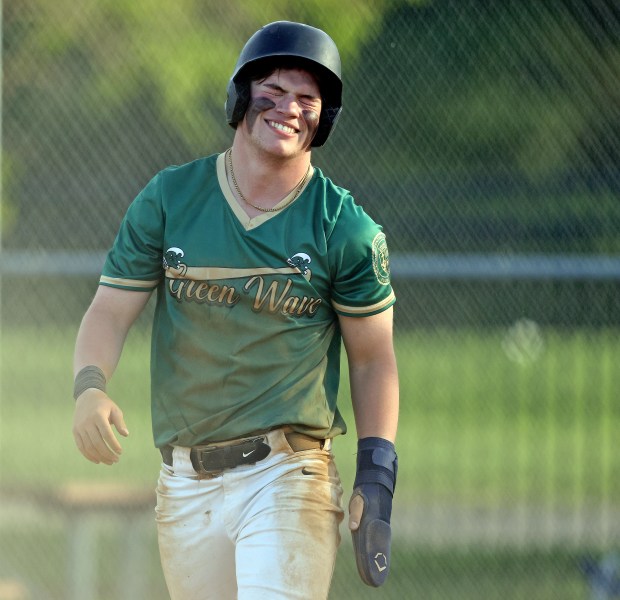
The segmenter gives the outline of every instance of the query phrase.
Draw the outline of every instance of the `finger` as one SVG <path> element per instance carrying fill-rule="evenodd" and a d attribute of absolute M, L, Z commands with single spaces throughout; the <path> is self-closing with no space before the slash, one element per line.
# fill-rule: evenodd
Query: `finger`
<path fill-rule="evenodd" d="M 75 423 L 73 429 L 73 434 L 76 445 L 83 456 L 92 462 L 99 464 L 101 461 L 97 451 L 90 438 L 87 427 L 83 424 Z"/>
<path fill-rule="evenodd" d="M 102 458 L 99 453 L 97 449 L 93 443 L 89 435 L 85 432 L 82 437 L 82 441 L 84 449 L 85 455 L 88 459 L 97 464 L 99 464 L 102 462 Z"/>
<path fill-rule="evenodd" d="M 123 414 L 121 410 L 117 408 L 112 410 L 110 417 L 110 421 L 116 428 L 119 433 L 125 437 L 129 436 L 129 431 L 125 423 Z"/>
<path fill-rule="evenodd" d="M 87 459 L 95 464 L 99 464 L 100 460 L 96 456 L 93 451 L 93 449 L 89 439 L 88 442 L 85 442 L 82 436 L 78 432 L 74 431 L 74 439 L 77 447 L 81 454 Z"/>
<path fill-rule="evenodd" d="M 352 497 L 349 504 L 349 516 L 348 525 L 350 530 L 354 531 L 358 529 L 363 514 L 364 506 L 364 502 L 363 497 L 359 494 L 355 493 Z"/>
<path fill-rule="evenodd" d="M 109 465 L 118 462 L 118 456 L 108 445 L 105 441 L 102 433 L 98 425 L 93 428 L 86 431 L 88 436 L 88 437 L 94 449 L 95 454 L 101 462 Z M 109 425 L 106 423 L 105 427 L 110 428 L 110 435 L 114 437 Z"/>
<path fill-rule="evenodd" d="M 106 446 L 105 450 L 112 452 L 115 456 L 122 454 L 122 448 L 111 427 L 109 423 L 105 422 L 106 423 L 97 423 L 97 427 L 99 436 Z"/>

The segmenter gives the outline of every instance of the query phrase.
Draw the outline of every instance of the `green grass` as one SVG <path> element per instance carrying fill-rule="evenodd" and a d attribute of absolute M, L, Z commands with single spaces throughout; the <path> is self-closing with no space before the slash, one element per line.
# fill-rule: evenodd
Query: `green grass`
<path fill-rule="evenodd" d="M 583 600 L 588 597 L 588 586 L 579 569 L 579 561 L 585 554 L 561 549 L 551 551 L 456 549 L 440 549 L 416 548 L 401 544 L 394 544 L 392 571 L 385 585 L 378 591 L 363 584 L 357 574 L 350 542 L 346 539 L 340 549 L 329 600 L 372 600 L 378 598 L 389 600 Z M 8 531 L 4 528 L 3 542 L 12 548 L 9 564 L 4 555 L 0 577 L 6 574 L 10 562 L 18 567 L 10 575 L 26 581 L 35 599 L 67 600 L 67 585 L 66 540 L 59 528 L 49 528 L 43 531 L 30 528 Z M 99 536 L 97 594 L 90 599 L 119 600 L 123 584 L 121 577 L 123 554 L 113 528 Z M 144 590 L 139 600 L 164 600 L 168 598 L 159 564 L 155 536 L 150 534 L 146 539 Z"/>
<path fill-rule="evenodd" d="M 405 477 L 425 484 L 426 491 L 415 491 L 417 496 L 429 494 L 434 501 L 457 497 L 461 503 L 480 505 L 525 501 L 542 502 L 554 501 L 574 505 L 606 499 L 617 504 L 620 500 L 620 456 L 614 450 L 614 435 L 620 423 L 620 402 L 616 393 L 620 386 L 620 371 L 617 367 L 620 345 L 616 331 L 543 331 L 544 346 L 539 356 L 528 364 L 518 364 L 508 359 L 502 347 L 506 332 L 445 331 L 410 335 L 399 340 L 398 353 L 402 384 L 402 416 L 399 445 Z"/>
<path fill-rule="evenodd" d="M 358 582 L 349 547 L 343 547 L 339 557 L 339 561 L 332 587 L 331 600 L 344 600 L 351 598 L 370 600 L 378 598 L 417 600 L 581 600 L 588 597 L 587 584 L 579 570 L 580 555 L 562 550 L 546 551 L 484 550 L 469 548 L 465 550 L 445 549 L 440 550 L 413 548 L 395 545 L 391 575 L 380 592 Z"/>
<path fill-rule="evenodd" d="M 505 331 L 456 331 L 406 333 L 396 338 L 401 384 L 401 411 L 398 447 L 400 458 L 399 493 L 412 498 L 458 501 L 473 505 L 530 500 L 546 501 L 554 496 L 572 504 L 604 499 L 620 504 L 620 454 L 615 451 L 614 434 L 620 424 L 620 369 L 616 368 L 620 350 L 620 337 L 616 331 L 544 331 L 544 351 L 530 364 L 520 365 L 508 359 L 502 348 Z M 2 335 L 2 370 L 0 411 L 0 478 L 6 484 L 36 482 L 55 484 L 61 481 L 80 479 L 128 481 L 151 484 L 159 459 L 152 445 L 149 410 L 148 335 L 138 331 L 131 335 L 109 391 L 123 409 L 131 435 L 122 442 L 125 450 L 120 464 L 110 467 L 89 464 L 75 450 L 71 434 L 72 404 L 71 358 L 75 331 L 13 331 L 5 328 Z M 334 443 L 342 476 L 350 480 L 355 443 L 346 376 L 341 391 L 340 406 L 352 431 Z"/>
<path fill-rule="evenodd" d="M 396 343 L 401 383 L 401 417 L 398 440 L 399 472 L 395 509 L 395 528 L 412 532 L 410 538 L 401 534 L 394 543 L 394 570 L 381 598 L 495 598 L 578 599 L 588 595 L 576 563 L 583 551 L 604 551 L 610 540 L 574 540 L 571 546 L 534 547 L 512 541 L 502 549 L 450 542 L 449 525 L 435 521 L 442 543 L 423 543 L 415 537 L 416 523 L 407 523 L 411 507 L 441 507 L 451 507 L 500 516 L 506 511 L 527 516 L 538 511 L 568 511 L 578 525 L 584 511 L 595 516 L 620 509 L 620 457 L 614 441 L 620 425 L 619 374 L 620 338 L 616 330 L 542 330 L 543 348 L 517 338 L 522 363 L 511 360 L 505 352 L 507 331 L 497 329 L 484 331 L 464 330 L 418 331 L 398 334 Z M 6 327 L 2 333 L 2 358 L 0 412 L 0 485 L 5 489 L 43 489 L 74 481 L 118 482 L 154 487 L 160 459 L 152 444 L 149 413 L 148 336 L 140 329 L 132 332 L 109 392 L 123 408 L 131 436 L 122 440 L 124 452 L 120 463 L 111 467 L 89 464 L 75 449 L 72 437 L 71 360 L 75 330 L 14 330 Z M 18 575 L 41 591 L 39 598 L 62 598 L 65 584 L 67 529 L 53 519 L 49 526 L 5 519 L 0 520 L 0 576 Z M 348 537 L 343 529 L 345 538 L 334 580 L 332 599 L 378 597 L 357 580 Z M 345 491 L 352 487 L 355 443 L 346 376 L 339 402 L 352 431 L 334 444 Z M 102 544 L 100 598 L 114 597 L 106 574 L 117 559 L 114 534 Z M 149 540 L 150 599 L 165 598 L 154 539 Z M 41 555 L 33 567 L 32 553 Z"/>

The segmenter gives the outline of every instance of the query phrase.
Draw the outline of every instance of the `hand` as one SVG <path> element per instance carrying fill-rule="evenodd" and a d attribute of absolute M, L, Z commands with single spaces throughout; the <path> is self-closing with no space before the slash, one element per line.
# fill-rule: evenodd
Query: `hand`
<path fill-rule="evenodd" d="M 393 443 L 383 438 L 369 437 L 358 440 L 357 469 L 353 493 L 349 505 L 349 527 L 352 533 L 353 546 L 359 574 L 363 582 L 370 586 L 377 587 L 384 583 L 389 573 L 391 550 L 391 528 L 390 524 L 393 498 L 397 472 L 397 457 Z"/>
<path fill-rule="evenodd" d="M 363 483 L 355 488 L 349 504 L 349 527 L 352 533 L 357 566 L 359 574 L 363 582 L 370 586 L 377 587 L 383 584 L 387 578 L 389 572 L 391 552 L 391 529 L 390 522 L 392 507 L 392 494 L 382 484 L 372 483 Z"/>
<path fill-rule="evenodd" d="M 125 437 L 130 434 L 125 424 L 122 411 L 103 391 L 93 388 L 88 388 L 76 400 L 73 424 L 73 433 L 76 444 L 80 452 L 89 460 L 97 464 L 102 463 L 111 465 L 119 461 L 122 448 L 113 431 L 111 426 L 114 425 L 120 435 Z"/>
<path fill-rule="evenodd" d="M 364 507 L 364 501 L 362 495 L 356 492 L 354 492 L 351 497 L 349 504 L 349 517 L 348 524 L 349 528 L 352 532 L 358 530 L 363 515 Z"/>

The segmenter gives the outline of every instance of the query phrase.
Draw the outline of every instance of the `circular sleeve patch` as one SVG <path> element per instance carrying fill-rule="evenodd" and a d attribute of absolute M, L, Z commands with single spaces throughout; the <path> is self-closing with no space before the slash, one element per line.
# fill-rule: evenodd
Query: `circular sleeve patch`
<path fill-rule="evenodd" d="M 390 278 L 389 255 L 385 233 L 379 232 L 372 241 L 372 262 L 375 275 L 378 281 L 382 285 L 390 285 Z"/>

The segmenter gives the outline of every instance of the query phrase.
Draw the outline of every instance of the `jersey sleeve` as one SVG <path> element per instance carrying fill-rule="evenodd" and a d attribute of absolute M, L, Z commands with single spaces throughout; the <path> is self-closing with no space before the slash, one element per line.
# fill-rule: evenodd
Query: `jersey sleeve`
<path fill-rule="evenodd" d="M 340 315 L 358 317 L 368 316 L 382 312 L 394 304 L 395 295 L 391 285 L 387 241 L 381 227 L 376 223 L 349 197 L 349 202 L 345 202 L 330 237 L 328 250 L 332 275 L 332 307 Z"/>
<path fill-rule="evenodd" d="M 154 177 L 132 202 L 123 219 L 113 245 L 107 256 L 100 279 L 101 285 L 136 291 L 151 291 L 156 288 L 163 274 L 162 270 L 164 218 L 162 204 L 161 173 Z"/>

